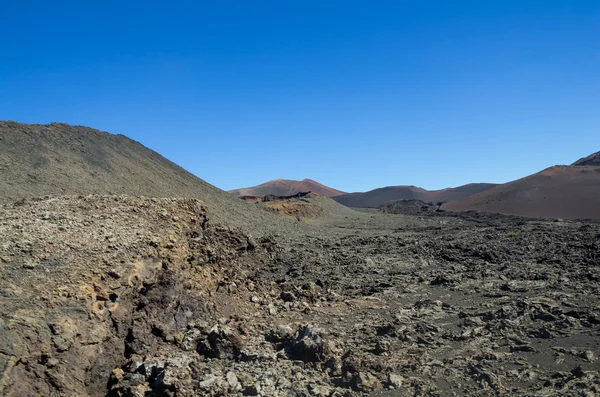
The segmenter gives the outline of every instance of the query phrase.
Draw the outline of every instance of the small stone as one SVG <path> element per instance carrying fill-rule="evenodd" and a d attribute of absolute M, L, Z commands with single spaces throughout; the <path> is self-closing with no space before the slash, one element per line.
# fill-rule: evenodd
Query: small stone
<path fill-rule="evenodd" d="M 324 385 L 310 385 L 309 387 L 312 395 L 320 397 L 327 397 L 331 395 L 333 389 L 331 387 Z"/>
<path fill-rule="evenodd" d="M 259 382 L 247 387 L 243 390 L 243 394 L 245 395 L 252 396 L 256 396 L 260 394 L 261 388 Z"/>
<path fill-rule="evenodd" d="M 247 387 L 253 385 L 253 379 L 251 375 L 245 372 L 241 372 L 237 377 L 242 386 Z"/>
<path fill-rule="evenodd" d="M 375 350 L 377 354 L 383 354 L 390 351 L 390 342 L 387 340 L 378 339 L 376 342 Z"/>
<path fill-rule="evenodd" d="M 367 392 L 372 391 L 376 389 L 381 387 L 379 380 L 374 375 L 369 372 L 360 372 L 352 378 L 352 386 L 356 391 Z"/>
<path fill-rule="evenodd" d="M 274 396 L 276 391 L 275 386 L 271 385 L 262 385 L 261 388 L 260 392 L 261 396 Z"/>
<path fill-rule="evenodd" d="M 390 385 L 394 387 L 396 389 L 400 388 L 402 386 L 404 379 L 403 377 L 397 374 L 390 373 L 388 377 L 388 381 Z"/>
<path fill-rule="evenodd" d="M 582 366 L 576 366 L 571 372 L 571 374 L 577 378 L 581 378 L 585 376 L 585 373 L 581 367 Z"/>
<path fill-rule="evenodd" d="M 305 325 L 299 327 L 295 334 L 295 338 L 291 344 L 288 353 L 290 358 L 300 360 L 307 362 L 313 362 L 326 361 L 331 351 L 329 344 L 324 337 L 324 331 L 311 325 Z"/>
<path fill-rule="evenodd" d="M 587 350 L 586 352 L 585 350 L 584 356 L 587 361 L 592 362 L 596 361 L 596 358 L 593 351 L 589 350 Z"/>
<path fill-rule="evenodd" d="M 212 388 L 218 381 L 218 378 L 213 374 L 208 374 L 200 381 L 199 386 L 201 389 L 208 390 Z"/>
<path fill-rule="evenodd" d="M 217 325 L 210 329 L 210 330 L 204 339 L 199 341 L 196 347 L 197 352 L 206 357 L 213 358 L 233 358 L 239 355 L 243 342 L 237 330 L 225 325 Z"/>
<path fill-rule="evenodd" d="M 120 381 L 121 380 L 122 380 L 125 374 L 123 370 L 120 368 L 115 368 L 114 370 L 113 368 L 112 374 L 113 378 Z"/>
<path fill-rule="evenodd" d="M 268 331 L 266 335 L 266 339 L 272 342 L 277 343 L 282 343 L 288 339 L 292 336 L 294 332 L 290 326 L 286 325 L 277 325 L 277 326 Z"/>
<path fill-rule="evenodd" d="M 237 391 L 241 390 L 241 386 L 235 373 L 231 371 L 230 371 L 226 373 L 226 378 L 229 388 L 230 391 Z"/>
<path fill-rule="evenodd" d="M 291 381 L 287 378 L 286 377 L 282 377 L 277 380 L 277 387 L 280 389 L 289 389 L 292 385 Z"/>
<path fill-rule="evenodd" d="M 31 260 L 27 260 L 23 265 L 23 268 L 28 269 L 35 269 L 38 265 L 37 263 Z"/>

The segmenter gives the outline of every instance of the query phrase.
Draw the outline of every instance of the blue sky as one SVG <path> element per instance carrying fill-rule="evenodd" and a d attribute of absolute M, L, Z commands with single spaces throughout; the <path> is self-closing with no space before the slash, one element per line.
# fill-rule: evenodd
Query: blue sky
<path fill-rule="evenodd" d="M 475 182 L 507 182 L 555 164 L 567 164 L 600 149 L 600 1 L 509 1 L 400 1 L 142 1 L 54 1 L 0 0 L 0 118 L 30 123 L 66 122 L 124 134 L 155 150 L 223 190 L 253 185 L 275 178 L 301 179 L 307 177 L 345 191 L 363 191 L 382 186 L 409 184 L 435 189 Z"/>

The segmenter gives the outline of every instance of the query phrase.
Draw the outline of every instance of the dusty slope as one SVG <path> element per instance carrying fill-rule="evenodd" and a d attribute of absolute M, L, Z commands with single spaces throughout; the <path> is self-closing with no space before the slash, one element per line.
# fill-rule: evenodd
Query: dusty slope
<path fill-rule="evenodd" d="M 420 200 L 426 202 L 444 202 L 457 200 L 488 189 L 496 185 L 493 184 L 480 183 L 474 183 L 452 188 L 430 191 L 414 186 L 393 186 L 375 189 L 364 193 L 351 193 L 335 197 L 333 199 L 344 205 L 351 207 L 377 207 L 389 201 L 402 200 Z"/>
<path fill-rule="evenodd" d="M 0 203 L 33 197 L 81 194 L 121 194 L 133 196 L 160 197 L 195 197 L 208 204 L 213 218 L 240 226 L 249 224 L 253 218 L 260 216 L 261 212 L 202 180 L 153 151 L 122 135 L 115 135 L 85 127 L 56 123 L 45 125 L 32 125 L 0 120 Z"/>
<path fill-rule="evenodd" d="M 443 205 L 443 209 L 454 211 L 460 211 L 471 210 L 534 217 L 540 217 L 574 219 L 600 219 L 600 167 L 594 166 L 554 166 L 533 175 L 501 185 L 472 196 Z"/>
<path fill-rule="evenodd" d="M 232 190 L 229 192 L 237 196 L 263 196 L 267 195 L 282 196 L 291 196 L 303 192 L 314 192 L 326 196 L 331 197 L 344 194 L 343 192 L 321 184 L 310 179 L 304 179 L 301 181 L 280 179 L 276 179 L 257 186 Z"/>

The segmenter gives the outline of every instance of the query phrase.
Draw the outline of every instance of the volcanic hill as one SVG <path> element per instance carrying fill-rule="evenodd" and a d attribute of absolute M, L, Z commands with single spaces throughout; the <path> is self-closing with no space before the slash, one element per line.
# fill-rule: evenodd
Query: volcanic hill
<path fill-rule="evenodd" d="M 275 179 L 257 186 L 232 190 L 229 192 L 237 196 L 260 196 L 271 195 L 283 197 L 286 196 L 291 196 L 303 192 L 314 192 L 325 196 L 332 197 L 344 194 L 346 193 L 324 185 L 310 179 L 304 179 L 300 181 L 281 179 Z"/>
<path fill-rule="evenodd" d="M 580 159 L 572 164 L 572 166 L 600 166 L 600 151 Z"/>
<path fill-rule="evenodd" d="M 532 217 L 549 218 L 584 219 L 600 219 L 600 166 L 578 164 L 592 164 L 599 159 L 597 154 L 578 161 L 572 166 L 554 166 L 537 173 L 518 180 L 497 186 L 477 194 L 452 202 L 443 205 L 443 209 L 453 211 L 475 211 Z"/>
<path fill-rule="evenodd" d="M 260 211 L 202 180 L 155 152 L 123 135 L 116 135 L 86 127 L 57 123 L 44 125 L 19 123 L 11 121 L 0 121 L 0 203 L 45 196 L 102 194 L 135 196 L 197 198 L 209 204 L 213 219 L 247 225 L 251 218 L 264 215 L 264 211 Z"/>

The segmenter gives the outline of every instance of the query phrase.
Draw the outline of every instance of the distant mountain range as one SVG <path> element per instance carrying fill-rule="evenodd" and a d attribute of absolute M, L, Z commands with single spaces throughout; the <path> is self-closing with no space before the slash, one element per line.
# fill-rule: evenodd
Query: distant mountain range
<path fill-rule="evenodd" d="M 554 166 L 532 175 L 504 184 L 474 183 L 452 188 L 431 191 L 415 186 L 391 186 L 379 188 L 367 192 L 345 193 L 308 179 L 301 181 L 279 180 L 271 181 L 256 187 L 232 191 L 235 195 L 262 196 L 272 194 L 278 196 L 289 196 L 305 191 L 312 191 L 331 197 L 339 203 L 351 207 L 378 207 L 389 202 L 401 200 L 416 200 L 442 204 L 442 209 L 449 211 L 475 211 L 534 217 L 577 219 L 581 218 L 600 219 L 600 152 L 596 152 L 575 162 L 569 166 Z"/>
<path fill-rule="evenodd" d="M 441 209 L 449 211 L 477 211 L 536 217 L 575 219 L 579 218 L 600 219 L 600 151 L 574 162 L 571 166 L 554 166 L 529 176 L 503 184 L 476 183 L 452 188 L 430 191 L 414 186 L 389 186 L 362 193 L 346 193 L 309 179 L 299 181 L 279 179 L 254 187 L 234 190 L 228 194 L 196 177 L 157 153 L 122 135 L 114 135 L 89 128 L 57 123 L 42 125 L 23 124 L 9 121 L 0 121 L 0 204 L 35 197 L 80 194 L 117 194 L 156 197 L 190 197 L 199 198 L 211 206 L 214 219 L 239 220 L 244 226 L 250 210 L 254 217 L 261 217 L 263 212 L 255 212 L 256 208 L 233 196 L 290 196 L 309 191 L 333 198 L 337 202 L 349 207 L 377 207 L 396 200 L 418 200 L 428 203 L 442 203 Z"/>
<path fill-rule="evenodd" d="M 377 207 L 389 201 L 402 200 L 417 200 L 436 203 L 458 200 L 476 193 L 492 188 L 496 184 L 482 183 L 475 183 L 457 187 L 431 191 L 415 186 L 392 186 L 375 189 L 364 193 L 350 193 L 334 197 L 334 200 L 349 207 Z"/>
<path fill-rule="evenodd" d="M 330 197 L 342 195 L 344 192 L 326 186 L 310 179 L 304 179 L 300 181 L 281 179 L 275 179 L 257 186 L 232 190 L 229 192 L 237 196 L 263 196 L 267 195 L 282 196 L 291 196 L 303 192 L 313 192 Z"/>

